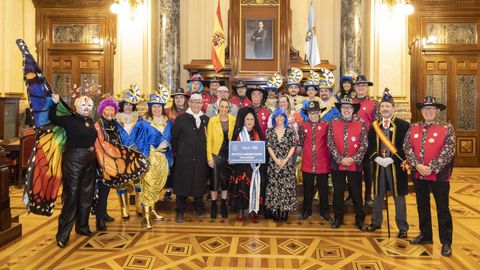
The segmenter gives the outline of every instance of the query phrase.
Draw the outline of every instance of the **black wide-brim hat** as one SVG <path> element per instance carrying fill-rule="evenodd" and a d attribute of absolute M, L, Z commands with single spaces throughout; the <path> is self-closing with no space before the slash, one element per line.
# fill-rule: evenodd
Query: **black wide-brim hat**
<path fill-rule="evenodd" d="M 373 82 L 367 80 L 367 79 L 365 75 L 359 75 L 357 78 L 357 79 L 354 84 L 356 85 L 359 84 L 367 84 L 369 86 L 373 86 Z"/>
<path fill-rule="evenodd" d="M 319 111 L 321 113 L 326 110 L 326 107 L 322 108 L 320 108 L 320 105 L 318 101 L 310 101 L 308 104 L 307 108 L 302 108 L 302 110 L 303 112 L 308 114 L 308 112 L 313 111 Z"/>
<path fill-rule="evenodd" d="M 180 87 L 181 88 L 178 88 L 172 93 L 171 94 L 172 97 L 179 95 L 182 95 L 186 97 L 189 97 L 189 94 L 186 93 L 184 89 Z"/>
<path fill-rule="evenodd" d="M 194 74 L 191 78 L 192 79 L 187 80 L 187 83 L 189 83 L 193 81 L 198 81 L 202 83 L 203 86 L 204 84 L 204 87 L 207 82 L 202 75 L 197 73 L 198 74 Z"/>
<path fill-rule="evenodd" d="M 354 108 L 354 114 L 358 112 L 360 108 L 360 104 L 358 103 L 354 103 L 351 98 L 347 97 L 346 97 L 339 102 L 335 103 L 335 107 L 341 112 L 341 105 L 345 104 L 352 105 Z"/>
<path fill-rule="evenodd" d="M 247 88 L 247 85 L 243 82 L 245 81 L 239 81 L 237 84 L 232 86 L 232 88 L 236 95 L 237 94 L 238 96 L 237 89 L 237 88 L 241 88 L 242 87 Z"/>
<path fill-rule="evenodd" d="M 441 110 L 439 111 L 442 111 L 446 109 L 446 105 L 439 103 L 436 102 L 436 98 L 432 96 L 426 96 L 423 102 L 424 103 L 417 103 L 416 105 L 417 109 L 421 109 L 426 106 L 432 106 L 437 108 Z"/>
<path fill-rule="evenodd" d="M 249 99 L 252 100 L 251 96 L 254 91 L 258 91 L 262 93 L 263 94 L 263 98 L 262 103 L 264 103 L 266 101 L 268 93 L 267 92 L 267 91 L 259 86 L 253 86 L 255 87 L 247 88 L 247 92 L 246 94 Z"/>

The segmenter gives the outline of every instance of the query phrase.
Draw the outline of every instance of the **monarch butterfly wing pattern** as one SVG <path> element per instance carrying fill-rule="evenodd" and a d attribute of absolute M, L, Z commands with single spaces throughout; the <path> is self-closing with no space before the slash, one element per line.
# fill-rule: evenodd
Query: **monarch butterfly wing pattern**
<path fill-rule="evenodd" d="M 52 215 L 62 177 L 61 164 L 62 158 L 62 154 L 66 138 L 65 129 L 52 125 L 40 127 L 36 129 L 36 139 L 35 146 L 29 161 L 29 166 L 26 177 L 26 183 L 25 197 L 29 199 L 26 203 L 28 211 L 35 214 L 48 216 Z"/>
<path fill-rule="evenodd" d="M 99 135 L 95 143 L 95 148 L 97 159 L 97 161 L 102 173 L 103 183 L 108 186 L 113 187 L 117 187 L 122 185 L 127 182 L 131 181 L 140 177 L 147 171 L 149 164 L 148 159 L 141 153 L 133 149 L 120 144 L 106 141 L 97 122 L 95 126 Z"/>
<path fill-rule="evenodd" d="M 53 105 L 51 98 L 53 92 L 36 61 L 30 53 L 28 48 L 23 40 L 17 39 L 16 43 L 23 56 L 23 64 L 24 80 L 26 84 L 30 107 L 32 110 L 35 127 L 35 144 L 29 162 L 29 167 L 27 172 L 24 198 L 24 202 L 29 212 L 36 214 L 49 216 L 53 214 L 53 209 L 62 177 L 61 168 L 62 152 L 65 144 L 66 136 L 64 129 L 60 127 L 52 125 L 48 115 L 49 108 Z M 62 101 L 57 107 L 57 115 L 69 115 L 73 111 Z"/>

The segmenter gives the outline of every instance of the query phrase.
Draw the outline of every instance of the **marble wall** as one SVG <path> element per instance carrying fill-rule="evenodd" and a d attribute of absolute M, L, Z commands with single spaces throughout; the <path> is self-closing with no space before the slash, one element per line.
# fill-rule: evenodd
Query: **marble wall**
<path fill-rule="evenodd" d="M 27 42 L 32 54 L 36 55 L 35 48 L 35 10 L 31 0 L 1 0 L 0 3 L 0 95 L 5 97 L 5 94 L 22 95 L 26 92 L 23 80 L 23 60 L 20 52 L 16 44 L 16 39 L 21 38 Z"/>
<path fill-rule="evenodd" d="M 385 87 L 389 88 L 392 94 L 396 99 L 396 104 L 406 110 L 409 110 L 410 89 L 410 56 L 408 53 L 408 17 L 394 13 L 392 9 L 386 9 L 380 5 L 380 0 L 366 1 L 364 8 L 365 19 L 364 44 L 364 69 L 367 76 L 376 84 L 371 88 L 370 95 L 381 96 Z"/>

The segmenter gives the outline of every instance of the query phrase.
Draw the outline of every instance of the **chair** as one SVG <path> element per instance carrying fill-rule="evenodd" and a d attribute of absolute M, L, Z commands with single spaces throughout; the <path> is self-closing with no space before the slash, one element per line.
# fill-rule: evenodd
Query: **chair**
<path fill-rule="evenodd" d="M 33 129 L 27 129 L 24 131 L 24 135 L 20 138 L 20 151 L 18 159 L 18 179 L 17 186 L 23 186 L 24 184 L 24 180 L 28 166 L 29 159 L 35 145 L 35 130 Z"/>

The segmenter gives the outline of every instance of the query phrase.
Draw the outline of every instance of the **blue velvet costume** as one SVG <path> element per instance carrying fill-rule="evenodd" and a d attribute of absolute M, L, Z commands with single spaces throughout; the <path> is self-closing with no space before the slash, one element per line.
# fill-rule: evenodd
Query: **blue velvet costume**
<path fill-rule="evenodd" d="M 166 120 L 166 125 L 163 132 L 154 127 L 150 121 L 146 120 L 144 123 L 146 131 L 145 132 L 145 136 L 144 141 L 140 142 L 141 148 L 138 149 L 148 158 L 150 154 L 150 146 L 157 148 L 162 141 L 166 140 L 170 145 L 171 139 L 171 130 L 172 124 L 170 120 Z M 168 147 L 165 153 L 166 159 L 167 157 L 169 167 L 171 167 L 173 163 L 173 153 L 171 147 Z"/>

